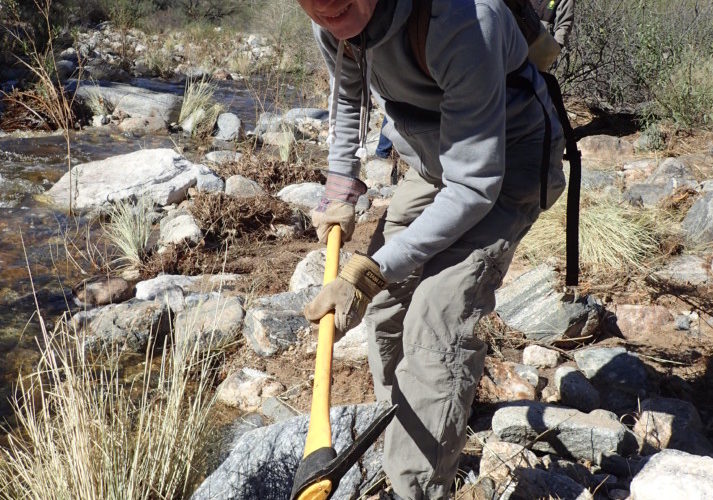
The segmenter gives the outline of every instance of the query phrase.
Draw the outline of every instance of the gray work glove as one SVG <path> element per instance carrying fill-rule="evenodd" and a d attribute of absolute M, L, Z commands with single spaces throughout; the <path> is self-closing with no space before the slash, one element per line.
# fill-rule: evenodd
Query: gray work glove
<path fill-rule="evenodd" d="M 323 287 L 320 293 L 304 308 L 304 315 L 309 321 L 317 322 L 326 314 L 333 310 L 335 314 L 335 341 L 342 337 L 346 332 L 358 325 L 361 321 L 368 305 L 375 295 L 385 288 L 386 282 L 382 275 L 378 264 L 369 257 L 356 253 L 346 264 L 336 279 Z"/>
<path fill-rule="evenodd" d="M 334 225 L 340 225 L 342 232 L 342 241 L 350 241 L 355 225 L 355 205 L 359 197 L 367 191 L 366 185 L 359 179 L 331 172 L 327 176 L 324 196 L 321 200 L 317 208 L 311 211 L 312 224 L 316 229 L 319 241 L 326 244 L 329 232 Z"/>

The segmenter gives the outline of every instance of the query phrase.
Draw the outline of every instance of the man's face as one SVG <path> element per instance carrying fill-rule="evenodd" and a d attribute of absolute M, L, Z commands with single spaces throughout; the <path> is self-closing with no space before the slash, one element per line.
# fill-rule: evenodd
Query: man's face
<path fill-rule="evenodd" d="M 298 0 L 301 6 L 314 21 L 327 30 L 338 39 L 345 40 L 359 34 L 367 24 L 373 13 L 378 0 Z"/>

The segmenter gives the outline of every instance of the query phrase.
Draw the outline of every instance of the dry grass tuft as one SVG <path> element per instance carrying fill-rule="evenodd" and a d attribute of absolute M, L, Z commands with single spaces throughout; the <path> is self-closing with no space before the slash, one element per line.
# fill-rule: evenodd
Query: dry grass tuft
<path fill-rule="evenodd" d="M 121 379 L 120 354 L 106 351 L 100 362 L 86 355 L 82 338 L 63 320 L 51 334 L 43 327 L 42 357 L 34 373 L 21 379 L 13 402 L 19 431 L 11 433 L 0 463 L 0 498 L 14 499 L 21 498 L 144 499 L 184 497 L 195 480 L 196 467 L 208 429 L 210 412 L 214 400 L 210 394 L 214 379 L 211 354 L 200 353 L 197 349 L 177 351 L 176 347 L 165 344 L 160 358 L 154 363 L 151 347 L 147 350 L 144 374 L 131 383 Z"/>
<path fill-rule="evenodd" d="M 102 226 L 109 242 L 115 246 L 119 253 L 114 262 L 120 265 L 140 266 L 145 259 L 152 228 L 151 211 L 151 203 L 142 199 L 136 205 L 126 202 L 120 202 L 113 204 L 108 213 L 110 221 Z"/>
<path fill-rule="evenodd" d="M 662 210 L 639 208 L 621 204 L 607 198 L 583 194 L 580 205 L 580 231 L 579 238 L 581 266 L 592 271 L 608 273 L 642 270 L 655 259 L 663 257 L 668 243 L 676 235 L 674 221 Z M 551 258 L 564 259 L 565 253 L 566 213 L 566 197 L 563 196 L 551 209 L 543 213 L 522 242 L 519 251 L 530 260 L 539 263 Z"/>

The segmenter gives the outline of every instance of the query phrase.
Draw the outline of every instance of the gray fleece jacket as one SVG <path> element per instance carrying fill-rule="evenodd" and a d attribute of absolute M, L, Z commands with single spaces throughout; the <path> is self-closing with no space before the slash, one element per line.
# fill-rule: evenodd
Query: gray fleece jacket
<path fill-rule="evenodd" d="M 391 123 L 384 132 L 393 142 L 401 157 L 427 180 L 441 188 L 433 203 L 407 228 L 394 237 L 372 256 L 389 282 L 399 281 L 456 241 L 487 214 L 499 196 L 506 168 L 506 151 L 511 145 L 527 143 L 541 144 L 545 119 L 540 105 L 528 91 L 506 88 L 505 76 L 521 67 L 527 56 L 527 45 L 511 13 L 502 0 L 433 0 L 431 20 L 426 43 L 426 56 L 431 79 L 420 70 L 409 45 L 406 26 L 413 0 L 379 0 L 374 15 L 365 30 L 367 50 L 371 59 L 371 91 Z M 355 155 L 358 147 L 361 92 L 361 73 L 354 59 L 345 56 L 339 81 L 335 142 L 331 145 L 328 158 L 330 171 L 354 177 L 359 177 L 360 161 Z M 562 132 L 543 80 L 531 64 L 519 74 L 531 79 L 540 98 L 548 108 L 553 126 L 553 138 L 561 137 Z M 338 42 L 329 32 L 314 24 L 314 33 L 330 71 L 334 75 Z M 537 162 L 542 152 L 535 147 L 533 158 Z"/>

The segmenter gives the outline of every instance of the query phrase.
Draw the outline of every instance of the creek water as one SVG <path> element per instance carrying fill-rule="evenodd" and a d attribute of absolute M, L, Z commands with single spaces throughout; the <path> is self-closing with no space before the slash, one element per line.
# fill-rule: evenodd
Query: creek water
<path fill-rule="evenodd" d="M 12 414 L 8 398 L 19 373 L 32 368 L 38 359 L 37 336 L 40 332 L 36 314 L 35 297 L 44 318 L 51 323 L 65 311 L 78 309 L 71 300 L 71 288 L 82 276 L 81 270 L 68 259 L 66 249 L 67 235 L 76 235 L 86 229 L 86 221 L 79 217 L 68 217 L 67 213 L 50 207 L 42 201 L 42 193 L 48 189 L 67 171 L 65 138 L 59 134 L 0 134 L 0 421 Z M 174 134 L 138 137 L 122 134 L 113 125 L 71 133 L 71 165 L 105 158 L 142 149 L 180 146 L 189 154 L 196 149 L 191 140 Z M 254 125 L 256 110 L 265 104 L 249 83 L 228 81 L 217 83 L 214 99 L 242 119 L 248 130 Z M 183 94 L 185 84 L 138 78 L 130 84 L 157 91 Z"/>

